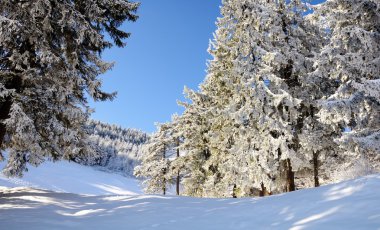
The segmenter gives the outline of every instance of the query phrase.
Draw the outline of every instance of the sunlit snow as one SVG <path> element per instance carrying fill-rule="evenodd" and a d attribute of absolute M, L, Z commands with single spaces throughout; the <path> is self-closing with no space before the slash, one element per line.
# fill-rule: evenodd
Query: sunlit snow
<path fill-rule="evenodd" d="M 7 179 L 3 177 L 0 180 L 0 229 L 127 229 L 197 230 L 204 229 L 216 230 L 227 229 L 290 229 L 294 230 L 305 229 L 378 229 L 380 225 L 380 174 L 313 189 L 307 189 L 280 195 L 261 198 L 251 198 L 235 199 L 231 198 L 217 199 L 208 199 L 184 197 L 151 195 L 130 195 L 140 193 L 137 181 L 114 174 L 98 171 L 88 167 L 65 162 L 43 164 L 38 168 L 32 169 L 22 180 Z M 42 190 L 41 188 L 49 189 L 54 191 Z M 33 186 L 39 189 L 24 186 Z M 25 187 L 13 187 L 20 185 Z"/>

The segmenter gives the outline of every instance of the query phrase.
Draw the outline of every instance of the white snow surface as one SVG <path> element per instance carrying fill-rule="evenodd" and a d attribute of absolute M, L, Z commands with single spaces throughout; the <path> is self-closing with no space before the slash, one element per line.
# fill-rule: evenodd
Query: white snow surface
<path fill-rule="evenodd" d="M 145 195 L 130 195 L 139 192 L 136 182 L 118 175 L 97 171 L 91 168 L 70 163 L 62 162 L 58 163 L 48 163 L 32 170 L 21 180 L 0 179 L 0 205 L 0 229 L 103 229 L 125 229 L 136 230 L 140 229 L 187 230 L 272 229 L 380 229 L 380 174 L 363 177 L 358 179 L 312 189 L 307 189 L 280 195 L 261 198 L 228 199 L 208 199 L 185 197 Z M 15 185 L 28 186 L 57 190 L 53 191 L 28 187 L 14 187 Z M 90 194 L 115 194 L 113 195 L 83 195 Z"/>
<path fill-rule="evenodd" d="M 29 166 L 29 171 L 24 174 L 24 177 L 20 178 L 7 178 L 0 172 L 0 186 L 13 187 L 30 187 L 49 190 L 59 192 L 74 193 L 90 195 L 133 195 L 142 194 L 138 181 L 134 178 L 128 178 L 118 174 L 97 170 L 92 167 L 80 165 L 73 162 L 62 161 L 58 162 L 45 162 L 38 167 Z M 5 167 L 5 162 L 0 162 L 0 170 Z"/>

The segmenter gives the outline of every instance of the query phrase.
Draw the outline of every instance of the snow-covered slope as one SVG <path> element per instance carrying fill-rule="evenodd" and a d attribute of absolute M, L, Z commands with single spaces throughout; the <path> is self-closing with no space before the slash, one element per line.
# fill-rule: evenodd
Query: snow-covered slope
<path fill-rule="evenodd" d="M 100 171 L 88 166 L 84 166 L 71 162 L 60 161 L 55 163 L 51 162 L 46 162 L 42 164 L 37 168 L 30 166 L 29 171 L 25 173 L 23 178 L 7 178 L 0 172 L 0 186 L 13 187 L 31 187 L 61 192 L 95 195 L 136 195 L 142 193 L 137 180 L 133 178 L 126 177 L 116 174 Z M 0 162 L 0 171 L 4 166 L 6 162 Z"/>
<path fill-rule="evenodd" d="M 170 197 L 141 195 L 133 196 L 119 196 L 115 195 L 107 196 L 90 196 L 66 193 L 61 193 L 29 188 L 0 188 L 0 229 L 97 229 L 129 229 L 133 230 L 142 229 L 183 230 L 206 229 L 210 230 L 239 229 L 293 229 L 380 229 L 380 175 L 373 175 L 358 179 L 314 189 L 302 190 L 286 194 L 262 198 L 232 199 L 206 199 L 183 197 Z M 50 181 L 57 185 L 60 181 Z M 110 175 L 110 181 L 114 177 Z"/>

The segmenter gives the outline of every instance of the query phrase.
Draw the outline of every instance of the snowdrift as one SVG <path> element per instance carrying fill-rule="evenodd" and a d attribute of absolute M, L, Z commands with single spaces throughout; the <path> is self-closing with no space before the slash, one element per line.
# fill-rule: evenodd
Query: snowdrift
<path fill-rule="evenodd" d="M 142 193 L 138 181 L 134 178 L 130 178 L 117 174 L 101 171 L 89 166 L 85 166 L 72 162 L 61 161 L 59 162 L 45 162 L 38 167 L 29 166 L 29 171 L 25 173 L 23 178 L 7 178 L 2 174 L 0 172 L 0 186 L 11 187 L 31 187 L 61 192 L 74 193 L 92 195 L 136 195 Z M 0 171 L 4 166 L 6 162 L 0 162 Z"/>
<path fill-rule="evenodd" d="M 205 199 L 185 197 L 138 195 L 122 195 L 92 196 L 68 193 L 54 192 L 46 190 L 30 188 L 0 188 L 0 229 L 123 229 L 132 229 L 193 230 L 207 229 L 211 230 L 236 229 L 290 229 L 294 230 L 307 229 L 380 229 L 380 175 L 373 175 L 358 179 L 312 189 L 307 189 L 271 197 L 238 199 Z M 61 181 L 51 181 L 52 186 L 60 186 Z M 114 180 L 113 175 L 109 175 L 109 180 Z M 4 183 L 3 179 L 0 183 Z"/>

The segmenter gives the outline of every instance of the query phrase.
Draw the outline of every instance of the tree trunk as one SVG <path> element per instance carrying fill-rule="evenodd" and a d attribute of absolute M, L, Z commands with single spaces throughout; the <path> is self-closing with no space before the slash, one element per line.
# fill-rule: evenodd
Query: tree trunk
<path fill-rule="evenodd" d="M 162 192 L 163 190 L 163 195 L 166 195 L 166 180 L 164 177 L 163 181 Z"/>
<path fill-rule="evenodd" d="M 0 161 L 3 161 L 4 159 L 4 157 L 1 150 L 2 150 L 2 145 L 6 130 L 5 125 L 4 126 L 1 122 L 0 124 Z"/>
<path fill-rule="evenodd" d="M 267 196 L 271 195 L 272 193 L 268 191 L 266 187 L 265 187 L 263 182 L 261 182 L 261 189 L 259 193 L 259 195 L 260 197 Z"/>
<path fill-rule="evenodd" d="M 282 152 L 280 148 L 278 148 L 277 151 L 278 151 L 279 169 L 281 187 L 279 192 L 286 192 L 295 191 L 295 184 L 294 173 L 292 170 L 291 162 L 289 158 L 288 158 L 284 160 L 280 160 L 281 158 Z"/>
<path fill-rule="evenodd" d="M 176 184 L 176 195 L 179 196 L 180 194 L 180 190 L 179 192 L 180 188 L 180 174 L 179 169 L 177 173 Z"/>
<path fill-rule="evenodd" d="M 318 152 L 313 152 L 313 160 L 314 176 L 314 183 L 315 187 L 319 187 L 320 186 L 319 181 L 319 165 L 318 160 L 319 152 L 317 151 Z"/>
<path fill-rule="evenodd" d="M 2 157 L 1 150 L 3 146 L 3 143 L 6 131 L 6 126 L 2 122 L 9 117 L 9 114 L 12 103 L 10 99 L 8 97 L 4 103 L 0 104 L 0 160 L 1 160 L 3 156 Z"/>
<path fill-rule="evenodd" d="M 295 191 L 295 186 L 294 173 L 292 170 L 290 159 L 289 158 L 285 160 L 282 160 L 280 163 L 280 176 L 281 180 L 285 182 L 282 193 L 283 192 L 286 192 Z"/>
<path fill-rule="evenodd" d="M 162 187 L 163 195 L 166 195 L 166 177 L 165 179 L 166 175 L 166 165 L 165 168 L 162 169 L 163 177 L 163 182 Z M 164 159 L 165 161 L 166 157 L 166 144 L 164 144 L 163 149 L 162 155 L 162 159 Z"/>
<path fill-rule="evenodd" d="M 0 151 L 1 151 L 4 137 L 6 132 L 6 128 L 4 124 L 0 123 Z M 2 120 L 1 118 L 0 120 Z M 1 152 L 0 153 L 1 155 Z"/>
<path fill-rule="evenodd" d="M 4 138 L 6 133 L 6 126 L 2 123 L 5 119 L 9 118 L 9 115 L 12 104 L 12 98 L 10 97 L 6 97 L 4 102 L 2 104 L 0 101 L 0 160 L 2 157 L 1 150 L 3 147 Z M 4 79 L 6 83 L 5 82 L 5 87 L 8 89 L 15 89 L 17 93 L 21 92 L 22 84 L 22 78 L 19 76 L 15 76 L 11 75 L 13 76 L 9 76 L 9 79 Z"/>
<path fill-rule="evenodd" d="M 237 198 L 236 192 L 236 188 L 237 188 L 236 184 L 234 184 L 232 192 L 232 196 L 233 198 Z"/>
<path fill-rule="evenodd" d="M 287 165 L 287 192 L 294 191 L 295 191 L 295 186 L 294 171 L 293 173 L 291 163 L 289 157 L 286 161 Z"/>
<path fill-rule="evenodd" d="M 176 182 L 176 194 L 179 195 L 180 195 L 180 190 L 179 192 L 180 186 L 180 170 L 178 167 Z M 177 149 L 176 151 L 177 155 L 177 160 L 180 156 L 179 148 L 179 138 L 178 137 L 176 141 Z"/>

